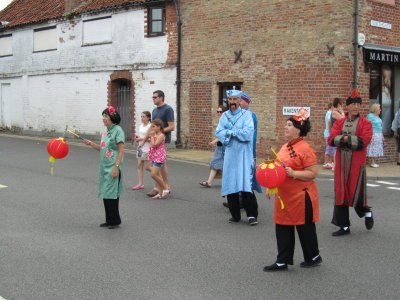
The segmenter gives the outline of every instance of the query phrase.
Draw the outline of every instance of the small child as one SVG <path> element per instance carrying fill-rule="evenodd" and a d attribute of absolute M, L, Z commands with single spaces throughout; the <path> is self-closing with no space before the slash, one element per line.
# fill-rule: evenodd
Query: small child
<path fill-rule="evenodd" d="M 150 173 L 151 171 L 151 176 L 156 183 L 156 189 L 160 192 L 151 199 L 166 199 L 170 193 L 167 186 L 164 181 L 160 173 L 160 169 L 162 168 L 166 161 L 165 140 L 165 136 L 163 132 L 163 124 L 161 120 L 157 119 L 152 121 L 151 126 L 150 142 L 149 159 L 151 162 Z M 162 190 L 161 195 L 159 194 Z"/>
<path fill-rule="evenodd" d="M 150 172 L 150 162 L 148 158 L 148 155 L 150 147 L 150 143 L 147 141 L 141 146 L 139 145 L 137 150 L 138 184 L 132 187 L 133 190 L 139 190 L 144 188 L 143 179 L 143 168 Z M 139 142 L 143 141 L 147 133 L 151 126 L 150 119 L 151 121 L 151 115 L 149 111 L 145 111 L 141 113 L 141 123 L 139 127 L 138 136 L 137 135 L 134 141 Z"/>

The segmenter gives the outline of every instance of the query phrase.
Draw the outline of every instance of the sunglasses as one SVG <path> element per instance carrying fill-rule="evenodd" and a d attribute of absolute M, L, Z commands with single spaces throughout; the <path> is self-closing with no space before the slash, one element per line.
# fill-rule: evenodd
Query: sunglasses
<path fill-rule="evenodd" d="M 158 98 L 158 96 L 153 96 L 152 99 L 154 99 Z"/>
<path fill-rule="evenodd" d="M 223 113 L 223 111 L 217 111 L 217 113 Z"/>

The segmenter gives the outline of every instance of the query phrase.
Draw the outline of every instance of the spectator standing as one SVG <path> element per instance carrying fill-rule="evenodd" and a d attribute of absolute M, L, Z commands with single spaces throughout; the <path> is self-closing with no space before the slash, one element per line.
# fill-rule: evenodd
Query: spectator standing
<path fill-rule="evenodd" d="M 223 146 L 221 142 L 216 138 L 209 143 L 210 148 L 216 145 L 216 146 L 213 157 L 210 164 L 210 169 L 209 178 L 205 181 L 201 181 L 199 184 L 204 187 L 211 187 L 214 179 L 218 172 L 222 172 L 223 166 Z M 225 111 L 226 111 L 226 107 L 222 105 L 220 105 L 217 109 L 218 118 L 220 118 Z"/>
<path fill-rule="evenodd" d="M 370 109 L 370 113 L 366 117 L 372 124 L 373 134 L 371 142 L 368 146 L 367 151 L 367 155 L 370 159 L 370 166 L 373 168 L 377 168 L 380 166 L 376 162 L 376 158 L 384 156 L 384 137 L 382 131 L 382 120 L 379 116 L 381 112 L 380 104 L 373 104 Z"/>
<path fill-rule="evenodd" d="M 333 108 L 332 102 L 328 102 L 328 109 L 325 116 L 325 124 L 324 137 L 326 145 L 325 158 L 324 162 L 323 167 L 327 169 L 332 169 L 333 165 L 333 156 L 335 152 L 335 147 L 330 146 L 327 141 L 330 134 L 330 130 L 331 126 L 330 125 L 330 121 L 332 113 L 332 106 Z"/>
<path fill-rule="evenodd" d="M 150 119 L 151 121 L 151 115 L 149 111 L 145 111 L 141 113 L 141 123 L 139 127 L 138 134 L 140 135 L 136 136 L 135 142 L 139 142 L 136 156 L 137 160 L 138 184 L 132 187 L 133 190 L 139 190 L 144 188 L 143 179 L 143 168 L 150 172 L 150 163 L 148 159 L 148 155 L 150 147 L 150 144 L 148 140 L 146 142 L 144 139 L 151 126 Z M 144 144 L 140 145 L 143 140 Z"/>
<path fill-rule="evenodd" d="M 158 119 L 162 121 L 163 125 L 163 132 L 165 135 L 165 143 L 167 144 L 171 142 L 171 132 L 175 129 L 174 114 L 172 107 L 165 103 L 165 96 L 164 92 L 160 90 L 154 91 L 152 96 L 153 102 L 156 107 L 152 112 L 152 120 Z M 160 173 L 164 181 L 167 186 L 169 191 L 171 190 L 170 188 L 167 164 L 165 162 L 160 169 Z M 146 194 L 150 197 L 153 197 L 163 192 L 158 190 L 154 186 L 153 190 Z M 143 141 L 139 144 L 143 145 Z M 149 138 L 147 134 L 146 139 Z"/>
<path fill-rule="evenodd" d="M 396 136 L 397 142 L 397 150 L 398 154 L 397 159 L 397 165 L 399 165 L 400 167 L 400 98 L 399 101 L 399 108 L 395 115 L 395 117 L 392 123 L 392 130 L 394 133 L 395 138 Z"/>

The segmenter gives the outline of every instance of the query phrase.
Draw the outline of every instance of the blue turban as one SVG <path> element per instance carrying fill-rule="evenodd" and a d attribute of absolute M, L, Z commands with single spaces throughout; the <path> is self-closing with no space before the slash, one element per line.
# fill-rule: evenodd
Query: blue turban
<path fill-rule="evenodd" d="M 240 98 L 243 93 L 239 90 L 231 89 L 233 90 L 228 90 L 227 89 L 226 94 L 228 98 L 231 97 L 236 97 Z"/>
<path fill-rule="evenodd" d="M 249 104 L 251 101 L 251 100 L 250 96 L 246 93 L 243 92 L 241 96 L 240 97 L 240 98 Z"/>

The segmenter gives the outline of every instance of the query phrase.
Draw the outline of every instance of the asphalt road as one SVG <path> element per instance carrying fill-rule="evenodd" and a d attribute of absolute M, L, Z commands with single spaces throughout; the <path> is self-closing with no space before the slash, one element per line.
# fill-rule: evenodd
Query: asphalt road
<path fill-rule="evenodd" d="M 198 181 L 208 178 L 208 167 L 175 161 L 169 161 L 172 189 L 171 197 L 166 200 L 152 200 L 145 195 L 145 191 L 132 191 L 128 188 L 136 183 L 136 160 L 131 154 L 125 157 L 125 178 L 126 192 L 120 203 L 122 228 L 114 230 L 98 227 L 104 220 L 103 202 L 97 198 L 98 153 L 92 149 L 70 145 L 70 155 L 56 162 L 54 176 L 50 176 L 46 142 L 27 139 L 0 137 L 0 298 L 11 299 L 262 299 L 399 299 L 399 263 L 400 191 L 389 187 L 400 187 L 400 182 L 392 180 L 388 183 L 370 182 L 368 190 L 375 217 L 375 227 L 370 231 L 365 230 L 364 221 L 351 212 L 352 234 L 342 237 L 332 237 L 331 232 L 337 229 L 330 223 L 333 201 L 333 183 L 328 176 L 317 180 L 320 196 L 321 220 L 317 225 L 318 236 L 323 265 L 310 269 L 301 269 L 298 264 L 304 259 L 297 239 L 294 264 L 287 272 L 264 273 L 262 267 L 275 261 L 276 251 L 272 202 L 259 195 L 259 226 L 251 227 L 244 221 L 238 224 L 228 224 L 229 212 L 221 206 L 223 200 L 219 195 L 220 179 L 212 189 L 199 187 Z M 145 186 L 150 189 L 152 182 L 146 175 Z"/>

